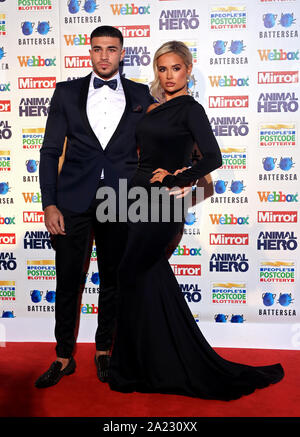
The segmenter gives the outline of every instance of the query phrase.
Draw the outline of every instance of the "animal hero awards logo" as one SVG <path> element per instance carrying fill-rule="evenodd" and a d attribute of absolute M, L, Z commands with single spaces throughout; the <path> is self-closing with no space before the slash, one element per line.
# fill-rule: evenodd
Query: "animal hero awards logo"
<path fill-rule="evenodd" d="M 267 283 L 295 283 L 295 262 L 290 260 L 288 261 L 282 260 L 278 260 L 274 261 L 270 260 L 271 261 L 261 261 L 259 269 L 259 281 Z"/>
<path fill-rule="evenodd" d="M 295 92 L 282 92 L 280 93 L 277 92 L 273 93 L 260 93 L 257 103 L 257 113 L 264 112 L 294 112 L 298 111 L 299 104 Z"/>
<path fill-rule="evenodd" d="M 296 123 L 277 123 L 264 123 L 260 124 L 259 129 L 259 146 L 264 147 L 283 147 L 296 146 L 297 132 L 297 127 Z"/>
<path fill-rule="evenodd" d="M 210 15 L 210 30 L 227 30 L 246 29 L 247 25 L 247 15 L 245 6 L 215 6 L 211 8 Z"/>
<path fill-rule="evenodd" d="M 283 250 L 284 251 L 293 251 L 297 249 L 298 245 L 297 241 L 297 237 L 294 231 L 261 231 L 257 238 L 257 250 L 279 251 Z"/>
<path fill-rule="evenodd" d="M 172 10 L 162 10 L 159 17 L 159 30 L 194 30 L 198 28 L 200 24 L 199 18 L 199 14 L 197 13 L 196 9 L 174 9 Z"/>
<path fill-rule="evenodd" d="M 212 283 L 211 288 L 211 298 L 213 304 L 243 304 L 243 305 L 247 303 L 247 292 L 245 283 Z"/>
<path fill-rule="evenodd" d="M 243 137 L 248 135 L 249 131 L 249 127 L 248 122 L 245 117 L 238 117 L 234 116 L 228 117 L 220 116 L 222 117 L 212 117 L 210 120 L 211 127 L 215 136 L 241 136 Z"/>
<path fill-rule="evenodd" d="M 10 139 L 12 135 L 12 131 L 11 126 L 8 121 L 9 120 L 0 120 L 0 139 L 8 140 Z"/>

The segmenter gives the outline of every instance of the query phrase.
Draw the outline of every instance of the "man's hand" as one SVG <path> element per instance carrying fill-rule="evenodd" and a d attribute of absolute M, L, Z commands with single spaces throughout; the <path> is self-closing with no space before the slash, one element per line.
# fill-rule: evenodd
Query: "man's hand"
<path fill-rule="evenodd" d="M 66 235 L 65 231 L 64 220 L 62 213 L 61 213 L 55 205 L 50 205 L 46 207 L 44 211 L 45 225 L 47 229 L 50 233 L 55 235 L 59 234 L 62 235 Z"/>

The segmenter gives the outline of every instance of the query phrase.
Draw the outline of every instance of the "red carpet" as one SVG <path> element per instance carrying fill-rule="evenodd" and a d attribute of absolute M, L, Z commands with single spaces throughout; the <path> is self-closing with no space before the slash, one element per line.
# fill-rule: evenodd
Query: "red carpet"
<path fill-rule="evenodd" d="M 36 389 L 33 384 L 37 377 L 48 368 L 49 364 L 55 359 L 54 344 L 50 343 L 7 343 L 5 347 L 0 347 L 0 416 L 10 418 L 38 417 L 42 418 L 67 417 L 79 418 L 98 417 L 148 417 L 229 418 L 244 417 L 260 418 L 295 418 L 300 416 L 300 352 L 288 350 L 216 349 L 220 355 L 230 360 L 253 365 L 261 365 L 279 362 L 284 366 L 285 376 L 281 382 L 234 401 L 229 402 L 194 399 L 189 397 L 154 394 L 141 394 L 137 393 L 123 394 L 111 391 L 108 386 L 97 379 L 94 361 L 94 344 L 78 344 L 75 356 L 78 370 L 72 375 L 66 376 L 55 386 L 45 389 Z"/>

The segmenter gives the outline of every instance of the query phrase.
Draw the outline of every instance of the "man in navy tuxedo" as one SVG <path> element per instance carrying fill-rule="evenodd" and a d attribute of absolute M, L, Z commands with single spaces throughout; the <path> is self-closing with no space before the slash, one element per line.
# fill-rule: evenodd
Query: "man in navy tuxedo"
<path fill-rule="evenodd" d="M 137 147 L 135 139 L 135 126 L 153 101 L 147 86 L 130 81 L 119 75 L 119 65 L 125 55 L 122 33 L 112 26 L 100 26 L 92 32 L 90 54 L 93 70 L 88 76 L 76 80 L 58 83 L 52 98 L 40 160 L 40 183 L 46 227 L 53 236 L 55 243 L 57 280 L 55 314 L 56 359 L 45 373 L 39 377 L 35 384 L 39 388 L 47 387 L 55 384 L 64 376 L 75 372 L 76 363 L 72 355 L 75 344 L 75 335 L 79 292 L 92 233 L 96 243 L 100 283 L 98 325 L 95 338 L 96 342 L 95 362 L 99 379 L 103 382 L 107 381 L 107 372 L 115 325 L 117 288 L 116 271 L 126 243 L 126 224 L 117 222 L 99 223 L 96 218 L 96 210 L 97 206 L 96 193 L 99 187 L 108 186 L 117 189 L 119 179 L 129 179 L 133 174 L 137 166 Z M 62 170 L 58 172 L 59 159 L 63 152 L 66 137 L 66 149 Z"/>

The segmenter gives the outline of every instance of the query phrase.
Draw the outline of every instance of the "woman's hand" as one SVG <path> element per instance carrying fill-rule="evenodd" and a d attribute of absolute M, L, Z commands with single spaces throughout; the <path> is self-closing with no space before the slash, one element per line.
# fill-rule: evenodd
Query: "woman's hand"
<path fill-rule="evenodd" d="M 153 183 L 158 181 L 158 182 L 162 183 L 163 180 L 165 176 L 172 174 L 170 173 L 166 170 L 159 168 L 154 171 L 153 172 L 154 176 L 150 179 L 150 182 Z"/>
<path fill-rule="evenodd" d="M 180 198 L 184 197 L 190 193 L 192 189 L 192 185 L 191 183 L 189 187 L 185 187 L 174 189 L 176 188 L 168 189 L 170 190 L 169 194 L 172 195 L 176 196 L 176 198 Z M 174 172 L 174 174 L 175 176 L 180 173 L 188 169 L 188 167 L 184 167 L 181 169 L 179 169 Z"/>

